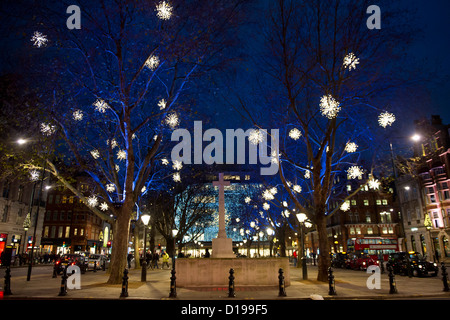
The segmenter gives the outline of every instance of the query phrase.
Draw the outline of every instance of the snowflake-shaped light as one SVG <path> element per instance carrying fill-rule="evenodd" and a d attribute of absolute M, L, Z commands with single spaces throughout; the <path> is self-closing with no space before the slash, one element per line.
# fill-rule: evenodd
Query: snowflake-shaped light
<path fill-rule="evenodd" d="M 116 172 L 119 172 L 120 170 L 120 166 L 116 164 L 115 167 Z"/>
<path fill-rule="evenodd" d="M 275 150 L 271 152 L 271 163 L 278 164 L 279 158 L 279 156 L 282 154 L 277 154 L 277 153 Z"/>
<path fill-rule="evenodd" d="M 116 190 L 115 185 L 111 183 L 112 184 L 107 184 L 106 187 L 107 192 L 114 192 Z"/>
<path fill-rule="evenodd" d="M 118 146 L 118 144 L 116 140 L 117 139 L 112 139 L 111 142 L 108 140 L 107 141 L 107 145 L 111 145 L 112 150 L 113 149 Z"/>
<path fill-rule="evenodd" d="M 98 200 L 96 196 L 94 195 L 90 196 L 87 200 L 87 202 L 88 206 L 92 207 L 96 207 L 98 204 Z"/>
<path fill-rule="evenodd" d="M 263 205 L 263 209 L 265 210 L 269 210 L 270 208 L 270 206 L 266 201 Z"/>
<path fill-rule="evenodd" d="M 273 188 L 269 188 L 271 189 L 269 190 L 272 195 L 273 193 L 273 195 L 277 193 L 278 192 L 276 187 L 271 187 Z"/>
<path fill-rule="evenodd" d="M 166 108 L 166 103 L 165 99 L 161 99 L 158 103 L 158 105 L 161 111 L 162 110 Z"/>
<path fill-rule="evenodd" d="M 168 3 L 165 1 L 163 1 L 158 4 L 157 5 L 155 10 L 157 11 L 157 17 L 163 20 L 167 20 L 171 18 L 172 14 L 173 7 Z"/>
<path fill-rule="evenodd" d="M 396 119 L 394 114 L 388 112 L 384 112 L 379 115 L 378 120 L 379 125 L 386 129 L 387 126 L 391 126 L 394 123 Z"/>
<path fill-rule="evenodd" d="M 294 128 L 289 131 L 289 137 L 295 140 L 298 140 L 300 138 L 302 134 L 300 130 L 296 128 Z"/>
<path fill-rule="evenodd" d="M 183 166 L 182 162 L 177 160 L 174 160 L 173 163 L 173 169 L 177 170 L 181 170 Z"/>
<path fill-rule="evenodd" d="M 117 152 L 117 156 L 118 160 L 120 160 L 121 161 L 126 159 L 127 155 L 126 151 L 124 150 L 120 150 Z"/>
<path fill-rule="evenodd" d="M 31 172 L 30 170 L 30 179 L 31 181 L 35 181 L 39 180 L 40 176 L 40 172 L 36 170 L 32 170 Z"/>
<path fill-rule="evenodd" d="M 181 177 L 179 172 L 176 172 L 175 174 L 174 172 L 173 179 L 175 182 L 179 182 L 181 181 Z"/>
<path fill-rule="evenodd" d="M 93 105 L 95 106 L 95 110 L 101 113 L 105 113 L 109 106 L 104 100 L 100 99 L 98 99 Z"/>
<path fill-rule="evenodd" d="M 161 161 L 163 165 L 168 165 L 169 163 L 168 159 L 164 158 L 161 160 Z"/>
<path fill-rule="evenodd" d="M 352 142 L 347 142 L 346 147 L 345 145 L 345 150 L 346 152 L 351 153 L 356 152 L 356 151 L 358 147 L 358 145 L 356 143 Z"/>
<path fill-rule="evenodd" d="M 265 190 L 262 195 L 265 200 L 269 201 L 274 199 L 274 197 L 271 191 L 269 190 Z"/>
<path fill-rule="evenodd" d="M 311 176 L 309 175 L 311 174 L 309 170 L 306 170 L 304 175 L 305 179 L 310 179 Z"/>
<path fill-rule="evenodd" d="M 249 136 L 248 138 L 250 142 L 251 143 L 255 145 L 256 145 L 262 142 L 264 139 L 263 133 L 258 129 L 252 129 L 249 134 Z"/>
<path fill-rule="evenodd" d="M 158 56 L 151 55 L 147 60 L 146 59 L 145 66 L 148 68 L 153 71 L 154 70 L 157 68 L 160 62 Z"/>
<path fill-rule="evenodd" d="M 98 159 L 100 156 L 100 154 L 98 150 L 97 149 L 93 149 L 95 150 L 90 151 L 91 155 L 94 159 Z"/>
<path fill-rule="evenodd" d="M 347 173 L 349 179 L 357 179 L 355 178 L 361 179 L 364 172 L 364 171 L 361 167 L 357 166 L 352 166 L 348 168 Z"/>
<path fill-rule="evenodd" d="M 41 123 L 40 128 L 41 133 L 48 136 L 52 135 L 56 130 L 56 126 L 48 124 L 49 123 Z"/>
<path fill-rule="evenodd" d="M 300 193 L 302 190 L 301 186 L 297 185 L 294 185 L 293 188 L 294 191 L 298 193 Z"/>
<path fill-rule="evenodd" d="M 379 189 L 381 184 L 377 179 L 371 178 L 370 180 L 369 178 L 368 184 L 369 188 L 374 190 L 378 190 Z"/>
<path fill-rule="evenodd" d="M 179 123 L 179 118 L 177 114 L 175 113 L 170 113 L 172 114 L 168 114 L 165 119 L 166 124 L 173 128 L 177 126 Z"/>
<path fill-rule="evenodd" d="M 345 212 L 349 210 L 350 208 L 350 203 L 349 201 L 345 201 L 340 207 L 340 211 L 341 210 Z"/>
<path fill-rule="evenodd" d="M 82 111 L 80 110 L 75 110 L 72 114 L 74 120 L 76 121 L 80 121 L 82 120 L 84 115 Z"/>
<path fill-rule="evenodd" d="M 247 197 L 245 197 L 244 201 L 246 202 L 244 203 L 248 203 L 247 204 L 251 202 L 251 199 L 248 195 Z"/>
<path fill-rule="evenodd" d="M 47 36 L 41 33 L 42 32 L 35 31 L 31 40 L 32 41 L 34 46 L 39 48 L 46 45 L 48 41 Z"/>
<path fill-rule="evenodd" d="M 340 104 L 339 102 L 334 99 L 331 95 L 323 95 L 320 101 L 320 110 L 323 116 L 325 116 L 329 119 L 332 119 L 337 117 L 337 115 L 341 109 Z"/>
<path fill-rule="evenodd" d="M 352 69 L 356 69 L 356 65 L 359 64 L 359 58 L 355 58 L 357 57 L 351 52 L 344 57 L 343 64 L 344 68 L 348 68 L 350 72 Z"/>
<path fill-rule="evenodd" d="M 143 186 L 141 189 L 141 193 L 143 193 L 147 190 L 146 186 Z"/>
<path fill-rule="evenodd" d="M 108 206 L 106 202 L 102 202 L 104 203 L 100 204 L 100 210 L 105 211 L 109 210 L 108 209 Z"/>

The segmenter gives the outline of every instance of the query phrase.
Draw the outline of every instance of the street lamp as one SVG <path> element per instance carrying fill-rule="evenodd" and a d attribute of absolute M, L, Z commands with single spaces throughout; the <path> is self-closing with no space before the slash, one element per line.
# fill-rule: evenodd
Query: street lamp
<path fill-rule="evenodd" d="M 142 214 L 141 217 L 141 221 L 143 222 L 144 226 L 144 235 L 143 254 L 142 270 L 141 275 L 141 282 L 146 282 L 146 269 L 147 271 L 146 259 L 145 254 L 146 256 L 146 247 L 147 235 L 147 231 L 146 233 L 147 226 L 150 220 L 150 215 L 148 214 Z"/>
<path fill-rule="evenodd" d="M 172 262 L 172 269 L 171 273 L 172 275 L 170 279 L 171 279 L 170 292 L 169 297 L 171 298 L 175 298 L 177 297 L 176 288 L 176 278 L 175 273 L 176 275 L 175 266 L 175 255 L 176 249 L 175 251 L 176 241 L 176 237 L 178 233 L 178 231 L 175 227 L 173 230 L 172 228 L 172 233 L 174 241 L 173 255 Z"/>
<path fill-rule="evenodd" d="M 417 142 L 421 140 L 423 138 L 418 134 L 413 134 L 415 135 L 411 136 L 411 140 L 414 140 L 412 141 Z"/>
<path fill-rule="evenodd" d="M 307 268 L 306 264 L 305 251 L 304 230 L 305 222 L 307 218 L 306 214 L 303 213 L 299 213 L 295 215 L 300 223 L 301 245 L 302 255 L 302 266 L 303 280 L 307 280 Z"/>

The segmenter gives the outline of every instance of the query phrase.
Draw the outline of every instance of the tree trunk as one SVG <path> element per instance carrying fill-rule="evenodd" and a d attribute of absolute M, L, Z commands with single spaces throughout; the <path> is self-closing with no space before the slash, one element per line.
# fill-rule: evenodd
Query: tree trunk
<path fill-rule="evenodd" d="M 328 282 L 328 268 L 331 266 L 329 252 L 328 237 L 326 227 L 326 217 L 323 212 L 316 214 L 317 219 L 316 219 L 319 242 L 319 249 L 318 270 L 317 281 Z"/>
<path fill-rule="evenodd" d="M 118 284 L 122 283 L 124 269 L 128 267 L 127 264 L 127 253 L 129 237 L 130 222 L 133 203 L 126 203 L 131 201 L 125 201 L 122 207 L 118 210 L 117 219 L 114 226 L 113 234 L 112 253 L 111 255 L 110 272 L 109 278 L 107 282 L 109 284 Z"/>

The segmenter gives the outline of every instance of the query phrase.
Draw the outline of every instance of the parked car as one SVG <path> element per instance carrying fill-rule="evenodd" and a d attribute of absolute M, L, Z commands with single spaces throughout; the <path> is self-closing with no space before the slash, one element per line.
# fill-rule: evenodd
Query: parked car
<path fill-rule="evenodd" d="M 332 256 L 332 261 L 331 263 L 332 267 L 337 268 L 346 268 L 347 266 L 347 261 L 349 258 L 348 254 L 346 253 L 340 252 L 342 253 L 337 253 Z"/>
<path fill-rule="evenodd" d="M 399 274 L 408 275 L 411 271 L 411 275 L 419 277 L 427 275 L 437 276 L 439 269 L 436 263 L 428 261 L 419 253 L 415 252 L 398 252 L 389 254 L 388 265 L 392 266 L 394 273 Z"/>
<path fill-rule="evenodd" d="M 379 265 L 379 261 L 375 259 L 364 253 L 354 253 L 348 259 L 346 264 L 347 268 L 359 270 L 367 270 L 368 267 L 372 265 Z"/>
<path fill-rule="evenodd" d="M 98 269 L 102 269 L 104 264 L 105 264 L 105 267 L 108 267 L 109 263 L 109 260 L 107 256 L 106 255 L 98 254 L 90 254 L 88 258 L 88 270 L 90 269 L 94 270 L 94 265 L 98 271 Z"/>
<path fill-rule="evenodd" d="M 79 267 L 82 274 L 86 273 L 87 267 L 87 262 L 85 257 L 81 255 L 77 254 L 65 254 L 60 257 L 60 258 L 56 260 L 54 268 L 55 268 L 56 272 L 58 275 L 62 273 L 65 267 L 71 265 L 75 265 Z"/>

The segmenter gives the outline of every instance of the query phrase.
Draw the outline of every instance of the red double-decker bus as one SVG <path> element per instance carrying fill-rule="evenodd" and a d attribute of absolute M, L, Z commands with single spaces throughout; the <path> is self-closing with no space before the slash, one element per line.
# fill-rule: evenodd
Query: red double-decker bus
<path fill-rule="evenodd" d="M 379 259 L 382 255 L 384 261 L 387 261 L 389 254 L 395 252 L 399 252 L 398 242 L 397 238 L 373 237 L 364 237 L 362 238 L 353 238 L 348 240 L 347 244 L 347 248 L 348 252 L 364 253 L 370 256 L 375 259 Z"/>

